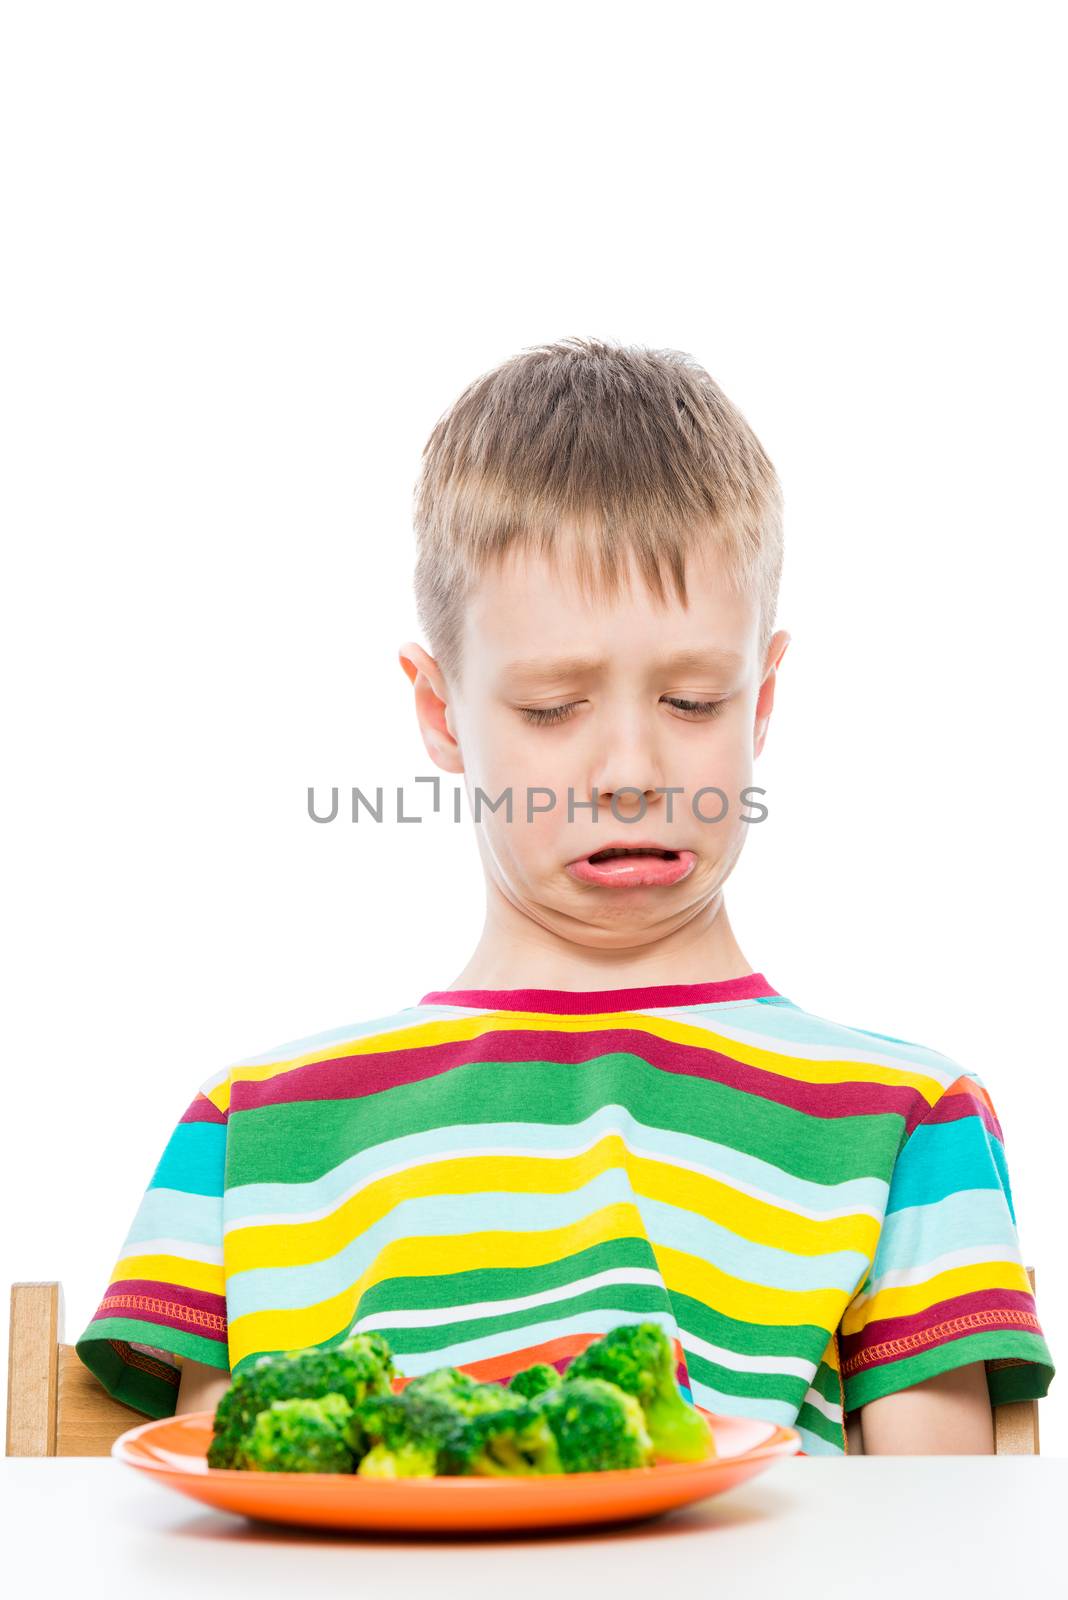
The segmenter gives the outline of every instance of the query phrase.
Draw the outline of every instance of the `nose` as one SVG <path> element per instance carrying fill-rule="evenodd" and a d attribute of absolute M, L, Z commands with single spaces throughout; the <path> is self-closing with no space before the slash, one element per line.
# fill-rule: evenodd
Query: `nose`
<path fill-rule="evenodd" d="M 657 789 L 666 783 L 650 732 L 641 725 L 641 718 L 615 718 L 606 736 L 607 747 L 600 761 L 594 764 L 590 777 L 590 800 L 595 787 L 600 809 L 611 810 L 620 817 L 643 816 L 658 797 Z"/>

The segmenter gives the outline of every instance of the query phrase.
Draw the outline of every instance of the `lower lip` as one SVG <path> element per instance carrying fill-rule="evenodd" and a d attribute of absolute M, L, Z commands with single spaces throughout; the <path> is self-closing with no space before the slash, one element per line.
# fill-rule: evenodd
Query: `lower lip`
<path fill-rule="evenodd" d="M 601 863 L 593 863 L 588 858 L 568 864 L 566 870 L 575 878 L 585 883 L 608 888 L 628 888 L 672 885 L 687 877 L 696 865 L 697 858 L 694 852 L 683 849 L 673 860 L 654 856 L 624 856 L 611 858 Z"/>

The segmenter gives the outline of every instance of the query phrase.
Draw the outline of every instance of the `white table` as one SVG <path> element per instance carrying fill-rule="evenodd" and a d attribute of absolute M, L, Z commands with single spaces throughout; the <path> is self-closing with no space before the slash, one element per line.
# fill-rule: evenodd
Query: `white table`
<path fill-rule="evenodd" d="M 722 1496 L 650 1522 L 587 1534 L 412 1540 L 271 1526 L 213 1510 L 150 1481 L 112 1459 L 4 1459 L 0 1481 L 0 1547 L 9 1594 L 172 1600 L 342 1597 L 401 1597 L 405 1600 L 533 1600 L 626 1600 L 641 1595 L 660 1600 L 714 1600 L 745 1595 L 803 1600 L 855 1594 L 857 1600 L 1012 1599 L 1034 1584 L 1043 1598 L 1068 1595 L 1064 1555 L 1068 1506 L 1068 1459 L 1032 1457 L 918 1457 L 787 1458 Z"/>

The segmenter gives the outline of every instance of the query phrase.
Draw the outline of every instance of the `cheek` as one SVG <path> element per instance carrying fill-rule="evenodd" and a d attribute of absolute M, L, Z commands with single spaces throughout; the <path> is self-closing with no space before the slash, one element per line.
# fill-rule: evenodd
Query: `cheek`
<path fill-rule="evenodd" d="M 510 789 L 513 814 L 517 819 L 526 815 L 527 791 L 542 788 L 557 789 L 561 777 L 557 769 L 559 763 L 548 760 L 530 740 L 518 736 L 510 729 L 509 734 L 494 741 L 486 751 L 486 759 L 480 764 L 479 781 L 486 792 L 494 798 Z M 566 789 L 566 777 L 562 780 Z"/>
<path fill-rule="evenodd" d="M 716 785 L 733 794 L 739 782 L 744 782 L 752 760 L 752 745 L 745 726 L 738 721 L 732 721 L 718 726 L 704 738 L 692 740 L 675 748 L 671 760 L 672 769 L 677 775 L 666 781 L 684 785 L 688 793 L 705 785 Z"/>
<path fill-rule="evenodd" d="M 567 832 L 567 785 L 577 788 L 573 767 L 564 751 L 532 739 L 528 731 L 509 720 L 493 727 L 492 735 L 475 746 L 473 760 L 465 759 L 470 804 L 474 813 L 476 784 L 488 799 L 482 803 L 480 827 L 490 835 L 497 858 L 517 866 L 542 856 L 558 854 L 560 836 Z M 488 804 L 511 792 L 511 823 L 506 800 L 493 812 Z M 535 808 L 549 804 L 550 795 L 556 799 L 552 811 L 536 810 L 527 821 L 528 803 Z M 576 813 L 576 826 L 581 823 L 583 812 Z"/>

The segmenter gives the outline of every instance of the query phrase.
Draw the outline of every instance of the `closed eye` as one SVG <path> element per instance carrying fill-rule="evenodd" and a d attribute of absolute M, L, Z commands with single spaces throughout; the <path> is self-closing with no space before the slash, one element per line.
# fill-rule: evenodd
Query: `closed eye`
<path fill-rule="evenodd" d="M 663 697 L 664 702 L 675 707 L 688 717 L 697 720 L 715 717 L 719 712 L 725 701 L 695 701 L 683 699 L 679 697 Z M 583 702 L 577 701 L 555 707 L 543 708 L 535 708 L 523 707 L 519 708 L 521 714 L 531 722 L 540 725 L 552 724 L 567 720 L 572 710 Z"/>

